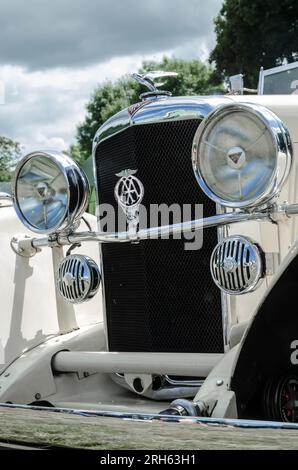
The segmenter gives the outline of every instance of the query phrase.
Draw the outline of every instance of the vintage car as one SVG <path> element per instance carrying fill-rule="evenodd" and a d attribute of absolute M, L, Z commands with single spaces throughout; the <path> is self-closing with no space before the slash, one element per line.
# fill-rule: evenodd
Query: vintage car
<path fill-rule="evenodd" d="M 97 196 L 97 217 L 86 213 L 89 197 L 89 184 L 83 171 L 68 156 L 55 152 L 36 151 L 24 157 L 15 170 L 11 196 L 2 193 L 0 197 L 0 282 L 1 304 L 0 359 L 0 402 L 74 409 L 220 418 L 261 419 L 298 422 L 298 323 L 296 290 L 298 283 L 298 95 L 252 95 L 232 94 L 204 97 L 172 97 L 154 87 L 154 74 L 134 77 L 149 87 L 139 103 L 113 116 L 95 133 L 93 149 L 93 185 Z"/>

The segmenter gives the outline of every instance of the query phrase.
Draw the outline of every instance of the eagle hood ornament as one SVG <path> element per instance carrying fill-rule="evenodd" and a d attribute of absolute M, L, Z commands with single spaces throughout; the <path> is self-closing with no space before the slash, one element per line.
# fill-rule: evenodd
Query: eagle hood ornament
<path fill-rule="evenodd" d="M 160 90 L 157 88 L 162 86 L 167 82 L 164 79 L 171 77 L 177 77 L 179 73 L 168 71 L 149 71 L 144 74 L 134 73 L 130 76 L 136 81 L 146 87 L 149 91 L 140 95 L 140 98 L 143 99 L 153 96 L 162 95 L 171 96 L 171 92 L 167 91 Z M 163 79 L 162 81 L 156 82 L 161 79 Z"/>

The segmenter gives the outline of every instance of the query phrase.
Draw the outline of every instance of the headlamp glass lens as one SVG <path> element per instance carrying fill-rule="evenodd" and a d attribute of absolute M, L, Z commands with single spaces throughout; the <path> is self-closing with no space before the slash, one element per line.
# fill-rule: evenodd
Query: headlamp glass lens
<path fill-rule="evenodd" d="M 259 117 L 246 111 L 236 111 L 215 119 L 205 130 L 198 152 L 200 172 L 203 179 L 212 192 L 222 199 L 233 203 L 250 201 L 258 198 L 270 184 L 276 170 L 276 153 L 275 142 L 269 129 Z"/>
<path fill-rule="evenodd" d="M 68 187 L 63 173 L 57 164 L 46 157 L 41 156 L 32 158 L 25 162 L 19 173 L 16 185 L 16 194 L 18 201 L 19 209 L 28 223 L 37 230 L 48 231 L 55 229 L 64 218 L 68 207 Z"/>

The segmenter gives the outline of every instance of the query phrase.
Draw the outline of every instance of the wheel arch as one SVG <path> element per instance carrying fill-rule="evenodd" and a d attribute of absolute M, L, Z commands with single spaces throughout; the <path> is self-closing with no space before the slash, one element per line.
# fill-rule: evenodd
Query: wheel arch
<path fill-rule="evenodd" d="M 247 411 L 262 389 L 267 380 L 275 376 L 290 372 L 298 374 L 298 366 L 292 363 L 294 341 L 298 349 L 298 241 L 282 264 L 266 296 L 257 310 L 242 340 L 231 380 L 231 389 L 236 393 L 238 417 L 247 417 Z"/>

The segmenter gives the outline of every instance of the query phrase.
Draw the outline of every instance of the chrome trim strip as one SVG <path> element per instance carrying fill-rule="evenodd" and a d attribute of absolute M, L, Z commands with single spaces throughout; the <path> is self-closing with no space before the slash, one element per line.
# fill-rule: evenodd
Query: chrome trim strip
<path fill-rule="evenodd" d="M 223 331 L 223 336 L 224 350 L 228 352 L 229 346 L 229 338 L 228 340 L 229 326 L 230 322 L 229 321 L 230 316 L 229 315 L 229 309 L 228 305 L 227 296 L 222 290 L 221 292 L 222 321 Z M 222 242 L 224 238 L 228 237 L 227 226 L 219 226 L 217 230 L 218 238 L 218 242 Z M 216 211 L 218 215 L 224 214 L 226 210 L 222 205 L 216 204 Z"/>
<path fill-rule="evenodd" d="M 170 378 L 170 376 L 166 375 L 165 378 L 167 383 L 174 386 L 195 387 L 201 387 L 203 384 L 205 380 L 204 379 L 192 380 L 175 380 Z"/>
<path fill-rule="evenodd" d="M 189 119 L 203 119 L 214 109 L 218 106 L 234 102 L 228 96 L 198 97 L 177 97 L 173 98 L 161 96 L 144 103 L 132 116 L 129 112 L 129 108 L 118 113 L 101 126 L 94 137 L 93 148 L 93 154 L 95 154 L 97 146 L 103 141 L 110 138 L 126 129 L 132 125 L 136 125 L 149 124 L 161 122 L 168 122 Z"/>
<path fill-rule="evenodd" d="M 103 264 L 102 257 L 103 257 L 102 252 L 102 247 L 99 243 L 99 265 L 101 273 L 101 282 L 102 306 L 103 318 L 104 332 L 107 348 L 109 351 L 109 341 L 107 323 L 106 303 L 105 290 L 105 284 Z M 99 203 L 99 192 L 97 174 L 96 158 L 96 154 L 97 144 L 95 140 L 93 141 L 92 156 L 93 169 L 94 185 L 96 193 L 96 207 L 97 227 L 97 231 L 101 231 L 99 216 L 99 209 L 98 211 Z"/>

